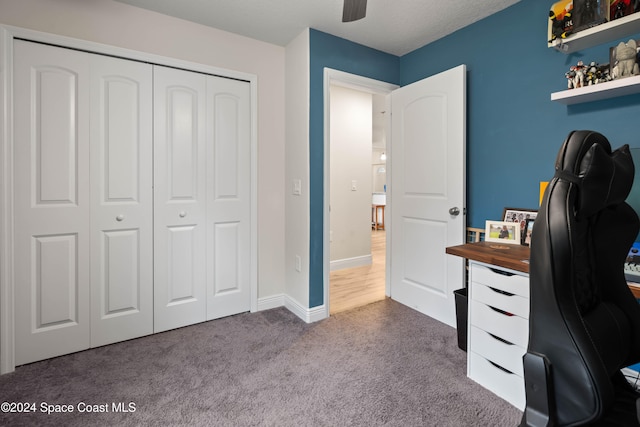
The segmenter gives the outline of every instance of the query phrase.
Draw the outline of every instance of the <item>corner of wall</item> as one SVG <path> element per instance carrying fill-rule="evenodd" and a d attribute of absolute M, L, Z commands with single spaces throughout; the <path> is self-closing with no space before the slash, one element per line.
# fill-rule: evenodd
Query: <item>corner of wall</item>
<path fill-rule="evenodd" d="M 306 29 L 286 47 L 285 124 L 285 208 L 285 294 L 288 300 L 307 302 L 308 308 L 309 291 L 309 144 L 309 29 Z"/>

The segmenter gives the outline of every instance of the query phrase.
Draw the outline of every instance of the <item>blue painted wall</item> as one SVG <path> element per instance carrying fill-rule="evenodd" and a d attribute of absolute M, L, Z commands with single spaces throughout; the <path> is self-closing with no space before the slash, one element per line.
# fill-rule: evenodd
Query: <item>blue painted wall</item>
<path fill-rule="evenodd" d="M 568 133 L 575 129 L 591 129 L 603 133 L 615 148 L 626 143 L 633 147 L 640 147 L 640 94 L 568 107 L 550 100 L 550 93 L 566 89 L 565 72 L 578 61 L 609 63 L 609 47 L 616 45 L 618 40 L 569 55 L 548 48 L 546 42 L 548 11 L 552 1 L 523 0 L 513 6 L 444 38 L 401 57 L 400 61 L 401 85 L 406 85 L 463 63 L 467 65 L 468 72 L 467 137 L 467 174 L 468 226 L 484 228 L 485 219 L 499 220 L 504 207 L 538 208 L 539 182 L 551 180 L 557 152 Z M 625 38 L 640 39 L 640 35 Z"/>
<path fill-rule="evenodd" d="M 324 69 L 326 67 L 390 83 L 399 84 L 399 57 L 388 54 L 312 29 L 310 33 L 310 111 L 309 146 L 310 176 L 310 214 L 309 307 L 315 307 L 323 304 L 323 212 L 324 130 L 324 93 L 323 89 Z"/>
<path fill-rule="evenodd" d="M 310 35 L 311 86 L 310 97 L 310 179 L 311 192 L 310 279 L 310 307 L 321 305 L 322 301 L 323 107 L 323 70 L 325 66 L 404 86 L 464 63 L 468 69 L 467 116 L 467 226 L 484 228 L 485 219 L 499 220 L 504 207 L 538 208 L 539 181 L 548 181 L 553 175 L 553 167 L 557 152 L 568 133 L 575 129 L 593 129 L 606 135 L 614 148 L 624 144 L 640 148 L 640 94 L 566 107 L 550 100 L 550 93 L 566 89 L 565 72 L 578 61 L 607 63 L 609 55 L 609 47 L 618 44 L 617 40 L 570 55 L 566 55 L 548 48 L 546 43 L 548 11 L 552 1 L 522 0 L 513 6 L 444 38 L 398 58 L 313 30 Z M 623 39 L 640 39 L 640 34 Z"/>

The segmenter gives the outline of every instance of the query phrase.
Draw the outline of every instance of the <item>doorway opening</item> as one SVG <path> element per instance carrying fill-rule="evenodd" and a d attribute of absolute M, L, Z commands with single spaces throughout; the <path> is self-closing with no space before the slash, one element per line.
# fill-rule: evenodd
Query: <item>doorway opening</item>
<path fill-rule="evenodd" d="M 387 266 L 388 253 L 386 243 L 390 234 L 390 222 L 388 206 L 390 202 L 388 163 L 391 148 L 388 144 L 389 114 L 388 95 L 396 86 L 362 77 L 327 69 L 325 73 L 325 144 L 324 277 L 325 301 L 328 315 L 380 300 L 390 295 Z"/>

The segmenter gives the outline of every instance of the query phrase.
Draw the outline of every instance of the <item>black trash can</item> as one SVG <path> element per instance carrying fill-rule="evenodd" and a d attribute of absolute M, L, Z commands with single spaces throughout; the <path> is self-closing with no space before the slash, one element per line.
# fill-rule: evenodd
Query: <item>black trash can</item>
<path fill-rule="evenodd" d="M 454 291 L 456 312 L 457 331 L 458 345 L 463 351 L 467 351 L 467 333 L 468 299 L 468 288 L 463 288 Z"/>

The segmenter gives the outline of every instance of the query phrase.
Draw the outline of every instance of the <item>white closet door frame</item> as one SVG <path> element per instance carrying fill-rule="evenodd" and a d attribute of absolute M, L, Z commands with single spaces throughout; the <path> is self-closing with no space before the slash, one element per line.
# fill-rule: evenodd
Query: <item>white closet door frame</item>
<path fill-rule="evenodd" d="M 12 91 L 13 83 L 13 43 L 16 38 L 45 43 L 119 57 L 219 76 L 248 81 L 251 86 L 251 252 L 250 274 L 251 280 L 251 312 L 258 311 L 257 248 L 257 85 L 258 80 L 256 75 L 206 65 L 102 44 L 5 25 L 0 25 L 0 100 L 5 101 L 0 103 L 0 374 L 8 373 L 15 370 L 14 343 L 14 313 L 13 230 L 14 223 L 13 206 L 13 103 Z"/>

